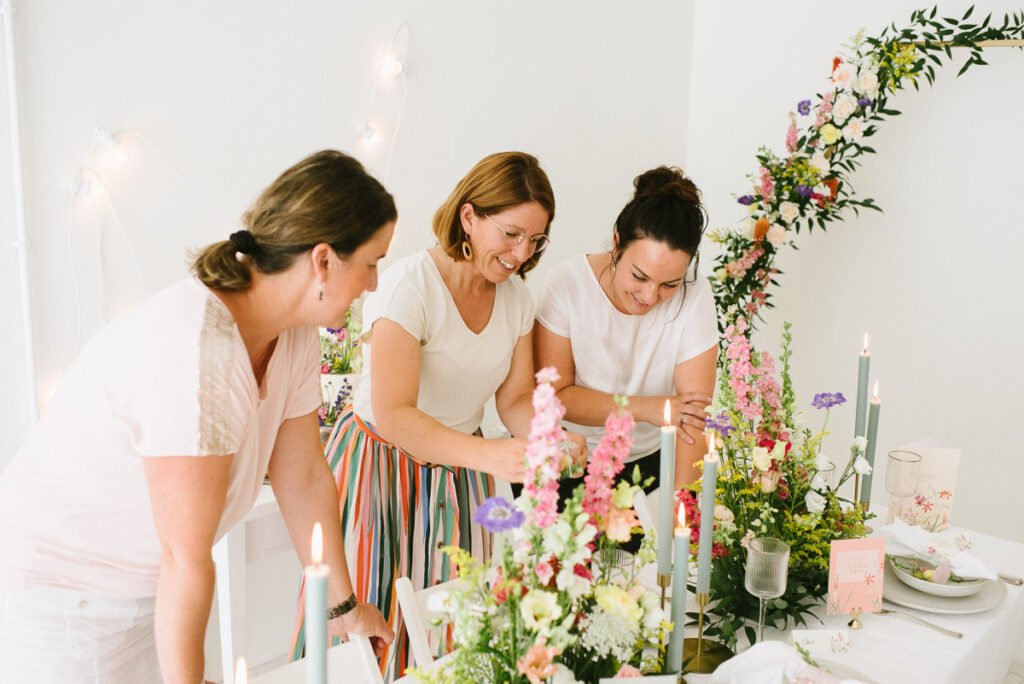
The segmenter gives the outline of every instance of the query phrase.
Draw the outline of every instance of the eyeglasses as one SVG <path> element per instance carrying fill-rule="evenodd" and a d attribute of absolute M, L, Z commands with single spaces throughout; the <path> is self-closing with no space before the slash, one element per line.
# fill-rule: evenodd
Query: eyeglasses
<path fill-rule="evenodd" d="M 526 238 L 526 232 L 519 229 L 509 229 L 498 222 L 488 215 L 482 214 L 489 220 L 502 232 L 504 237 L 509 244 L 520 245 Z M 538 254 L 544 251 L 550 245 L 550 238 L 546 235 L 542 234 L 530 238 L 530 246 L 531 250 L 534 254 Z"/>

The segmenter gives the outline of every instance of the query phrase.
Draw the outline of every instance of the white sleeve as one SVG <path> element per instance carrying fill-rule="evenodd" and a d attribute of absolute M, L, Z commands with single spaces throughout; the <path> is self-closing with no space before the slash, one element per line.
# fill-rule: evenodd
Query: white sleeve
<path fill-rule="evenodd" d="M 676 363 L 679 364 L 697 356 L 718 344 L 718 328 L 716 308 L 712 291 L 710 285 L 703 276 L 698 276 L 699 280 L 688 288 L 685 306 L 690 309 L 677 348 Z"/>
<path fill-rule="evenodd" d="M 549 275 L 542 288 L 538 299 L 536 319 L 548 330 L 562 337 L 569 338 L 571 330 L 570 325 L 568 294 L 565 287 L 566 281 L 561 269 L 556 267 Z"/>
<path fill-rule="evenodd" d="M 536 308 L 531 292 L 525 284 L 523 280 L 518 278 L 518 276 L 512 276 L 516 278 L 515 285 L 515 291 L 518 301 L 518 322 L 519 336 L 521 337 L 531 332 L 533 328 L 535 318 Z"/>
<path fill-rule="evenodd" d="M 292 359 L 292 380 L 284 419 L 289 419 L 304 416 L 316 410 L 321 406 L 322 400 L 320 377 L 320 360 L 321 354 L 318 329 L 311 326 L 308 329 L 295 330 L 291 342 L 293 349 L 288 350 Z"/>
<path fill-rule="evenodd" d="M 364 332 L 371 331 L 374 323 L 381 317 L 395 322 L 421 343 L 426 338 L 426 308 L 421 284 L 404 269 L 404 274 L 388 273 L 389 277 L 376 292 L 370 294 L 364 304 L 363 317 Z"/>

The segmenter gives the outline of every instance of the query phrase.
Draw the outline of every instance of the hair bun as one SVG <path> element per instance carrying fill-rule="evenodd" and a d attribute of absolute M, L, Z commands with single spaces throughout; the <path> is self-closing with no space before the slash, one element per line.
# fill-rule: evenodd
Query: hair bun
<path fill-rule="evenodd" d="M 673 197 L 698 204 L 700 204 L 700 192 L 694 183 L 686 177 L 681 168 L 662 166 L 643 173 L 635 178 L 634 183 L 635 188 L 634 199 L 639 200 L 660 196 L 666 196 Z"/>

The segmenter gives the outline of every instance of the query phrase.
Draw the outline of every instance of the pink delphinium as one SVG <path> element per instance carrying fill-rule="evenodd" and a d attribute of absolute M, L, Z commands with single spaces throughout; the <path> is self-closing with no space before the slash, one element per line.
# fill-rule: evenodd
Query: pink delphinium
<path fill-rule="evenodd" d="M 790 112 L 789 115 L 790 123 L 786 137 L 786 147 L 789 152 L 793 152 L 797 149 L 798 137 L 798 132 L 796 119 L 794 113 Z"/>
<path fill-rule="evenodd" d="M 591 456 L 584 481 L 585 491 L 582 507 L 590 516 L 599 530 L 605 531 L 606 520 L 610 508 L 614 479 L 623 468 L 632 443 L 632 432 L 635 424 L 632 414 L 622 407 L 609 414 L 605 423 L 605 433 Z"/>
<path fill-rule="evenodd" d="M 544 368 L 536 374 L 538 384 L 533 394 L 532 402 L 535 413 L 531 421 L 531 428 L 526 452 L 527 468 L 523 490 L 529 495 L 527 499 L 532 505 L 527 512 L 527 520 L 543 529 L 551 526 L 557 518 L 558 482 L 563 457 L 561 445 L 565 438 L 565 432 L 559 423 L 565 414 L 565 407 L 557 397 L 551 383 L 560 378 L 554 368 Z"/>

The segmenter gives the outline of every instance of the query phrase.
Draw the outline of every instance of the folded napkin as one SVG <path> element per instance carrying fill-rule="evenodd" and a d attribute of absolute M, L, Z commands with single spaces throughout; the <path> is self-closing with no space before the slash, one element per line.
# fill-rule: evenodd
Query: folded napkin
<path fill-rule="evenodd" d="M 769 641 L 759 643 L 719 666 L 712 675 L 712 682 L 719 684 L 858 684 L 857 680 L 842 679 L 824 670 L 807 664 L 797 650 L 784 642 Z"/>
<path fill-rule="evenodd" d="M 911 557 L 926 561 L 932 565 L 937 565 L 944 561 L 948 562 L 952 573 L 962 578 L 997 579 L 998 575 L 994 568 L 967 551 L 971 544 L 964 534 L 957 534 L 950 530 L 934 533 L 917 526 L 908 524 L 897 518 L 892 524 L 882 527 L 878 532 L 885 540 L 887 554 L 904 557 Z"/>

